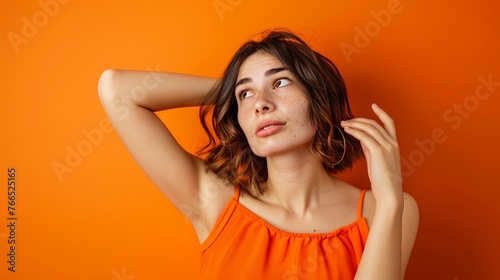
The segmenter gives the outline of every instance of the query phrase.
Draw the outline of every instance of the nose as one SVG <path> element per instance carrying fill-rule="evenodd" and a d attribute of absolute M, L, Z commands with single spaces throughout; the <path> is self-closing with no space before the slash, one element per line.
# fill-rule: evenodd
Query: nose
<path fill-rule="evenodd" d="M 261 91 L 258 95 L 255 102 L 255 113 L 257 114 L 261 114 L 269 112 L 274 110 L 275 106 L 274 102 L 271 98 L 270 93 L 263 91 Z"/>

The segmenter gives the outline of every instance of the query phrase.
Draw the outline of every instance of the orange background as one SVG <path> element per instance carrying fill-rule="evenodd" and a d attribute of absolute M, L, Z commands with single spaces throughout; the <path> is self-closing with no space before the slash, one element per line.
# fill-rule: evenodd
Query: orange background
<path fill-rule="evenodd" d="M 332 1 L 292 1 L 236 0 L 176 1 L 154 0 L 133 1 L 26 0 L 22 1 L 2 1 L 0 8 L 1 85 L 0 120 L 2 134 L 0 152 L 0 279 L 197 279 L 197 240 L 192 228 L 138 168 L 109 124 L 97 96 L 97 82 L 102 71 L 108 68 L 172 71 L 218 77 L 237 47 L 254 34 L 271 27 L 287 27 L 299 33 L 319 51 L 331 58 L 339 68 L 347 83 L 354 112 L 357 116 L 374 117 L 368 106 L 375 101 L 396 119 L 404 167 L 404 189 L 416 198 L 420 206 L 421 222 L 414 250 L 407 272 L 407 279 L 498 279 L 499 228 L 498 223 L 499 206 L 498 162 L 500 86 L 481 86 L 480 77 L 500 82 L 499 6 L 496 1 L 426 1 L 422 0 Z M 203 133 L 198 123 L 196 107 L 163 112 L 161 116 L 184 147 L 192 153 L 203 144 Z M 7 271 L 7 167 L 17 167 L 17 260 L 15 273 Z M 351 172 L 341 175 L 346 180 L 363 188 L 369 186 L 364 163 L 360 161 Z M 340 47 L 348 45 L 353 54 L 348 55 Z"/>

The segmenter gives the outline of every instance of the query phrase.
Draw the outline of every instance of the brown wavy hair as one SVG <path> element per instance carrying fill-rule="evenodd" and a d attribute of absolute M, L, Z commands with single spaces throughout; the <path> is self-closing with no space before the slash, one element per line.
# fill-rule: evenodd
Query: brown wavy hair
<path fill-rule="evenodd" d="M 253 188 L 262 195 L 266 189 L 266 182 L 268 176 L 266 158 L 260 157 L 253 153 L 237 120 L 238 107 L 235 95 L 235 86 L 240 66 L 251 55 L 257 52 L 264 51 L 276 57 L 291 73 L 308 95 L 310 120 L 316 132 L 311 145 L 312 151 L 323 164 L 324 169 L 331 175 L 351 167 L 355 160 L 363 154 L 358 140 L 346 133 L 341 132 L 340 121 L 349 119 L 353 117 L 349 104 L 345 84 L 337 68 L 328 58 L 313 50 L 298 36 L 288 31 L 274 30 L 263 34 L 263 38 L 259 41 L 250 40 L 240 47 L 231 60 L 222 77 L 205 98 L 199 112 L 202 125 L 208 136 L 209 142 L 198 154 L 207 154 L 205 160 L 206 170 L 214 172 L 217 176 L 228 179 L 231 184 L 241 186 L 247 189 Z M 206 122 L 211 120 L 211 126 Z"/>

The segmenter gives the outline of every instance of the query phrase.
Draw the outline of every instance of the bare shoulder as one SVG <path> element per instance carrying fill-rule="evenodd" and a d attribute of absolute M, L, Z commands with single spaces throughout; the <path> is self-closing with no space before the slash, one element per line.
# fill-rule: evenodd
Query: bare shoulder
<path fill-rule="evenodd" d="M 415 198 L 408 194 L 404 192 L 404 205 L 402 221 L 402 271 L 406 271 L 406 268 L 410 258 L 411 253 L 413 249 L 418 230 L 419 220 L 419 209 Z"/>
<path fill-rule="evenodd" d="M 416 199 L 408 193 L 404 193 L 404 200 L 403 221 L 403 226 L 407 225 L 416 224 L 416 226 L 418 226 L 419 216 L 419 208 Z"/>
<path fill-rule="evenodd" d="M 419 221 L 419 208 L 417 202 L 414 197 L 409 194 L 404 193 L 404 204 L 402 225 L 403 229 L 403 242 L 410 243 L 410 248 L 412 247 L 417 233 Z"/>
<path fill-rule="evenodd" d="M 418 229 L 419 219 L 419 209 L 416 201 L 414 197 L 407 193 L 403 193 L 404 203 L 401 224 L 401 245 L 402 250 L 401 259 L 402 271 L 405 272 L 415 241 Z M 375 215 L 376 203 L 371 190 L 368 190 L 365 195 L 363 203 L 363 215 L 367 222 L 369 228 L 371 229 Z"/>
<path fill-rule="evenodd" d="M 418 205 L 414 197 L 407 193 L 403 193 L 404 202 L 403 215 L 403 227 L 412 230 L 416 230 L 418 226 L 419 214 L 419 210 Z M 362 213 L 366 220 L 369 227 L 371 226 L 375 212 L 376 208 L 376 202 L 374 198 L 371 190 L 367 190 L 364 197 Z M 416 228 L 414 229 L 410 229 L 411 228 Z"/>

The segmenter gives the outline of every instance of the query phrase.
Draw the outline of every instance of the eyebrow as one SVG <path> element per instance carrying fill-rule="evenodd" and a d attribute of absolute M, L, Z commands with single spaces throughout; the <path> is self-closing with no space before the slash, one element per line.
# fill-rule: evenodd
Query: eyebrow
<path fill-rule="evenodd" d="M 263 74 L 267 77 L 273 75 L 282 71 L 289 70 L 285 67 L 280 67 L 278 68 L 273 68 L 268 70 Z M 243 78 L 238 81 L 235 85 L 235 88 L 242 84 L 248 83 L 252 81 L 252 79 L 247 77 L 248 78 Z"/>

